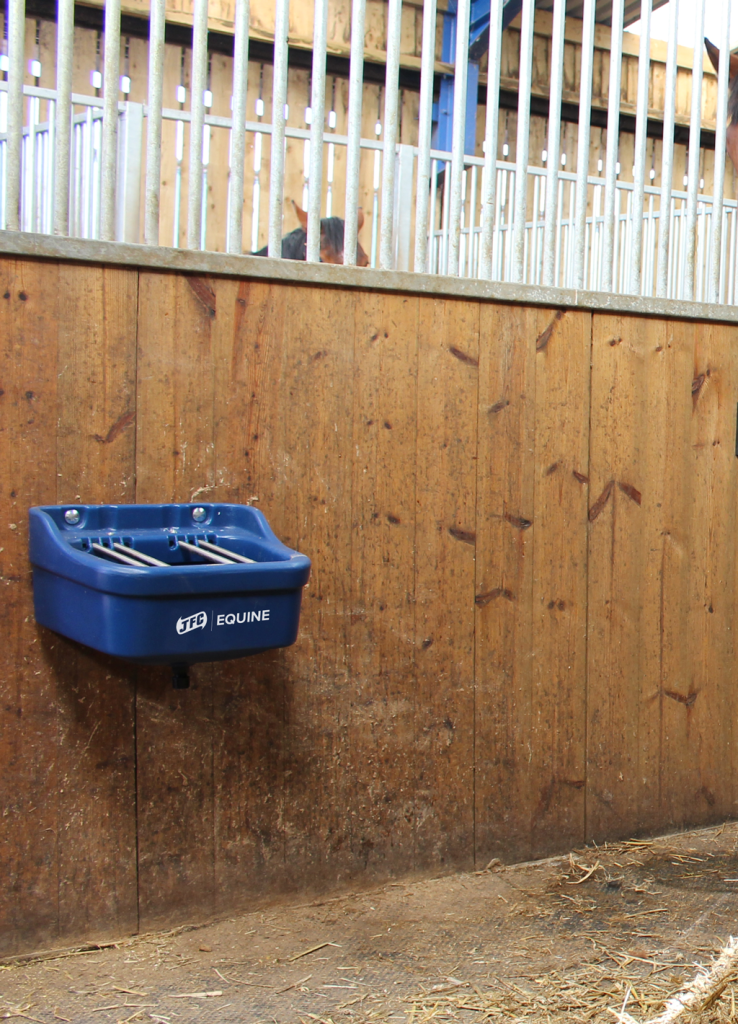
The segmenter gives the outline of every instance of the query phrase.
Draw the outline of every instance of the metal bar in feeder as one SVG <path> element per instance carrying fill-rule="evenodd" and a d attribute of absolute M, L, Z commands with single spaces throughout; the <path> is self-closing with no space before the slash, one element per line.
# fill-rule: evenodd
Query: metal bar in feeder
<path fill-rule="evenodd" d="M 129 546 L 114 542 L 113 547 L 116 551 L 126 553 L 131 557 L 139 560 L 144 564 L 151 566 L 162 567 L 170 567 L 169 564 L 153 557 L 145 554 Z"/>
<path fill-rule="evenodd" d="M 139 568 L 143 567 L 142 563 L 134 559 L 120 553 L 110 548 L 107 548 L 100 544 L 94 542 L 90 545 L 94 552 L 102 554 L 116 561 Z"/>
<path fill-rule="evenodd" d="M 200 555 L 206 560 L 214 563 L 230 565 L 235 564 L 231 558 L 226 558 L 203 549 L 197 546 L 178 539 L 178 546 L 189 552 L 192 552 Z"/>
<path fill-rule="evenodd" d="M 256 560 L 241 555 L 215 544 L 202 540 L 198 542 L 199 548 L 207 550 L 226 557 L 234 561 L 241 563 L 256 564 Z"/>

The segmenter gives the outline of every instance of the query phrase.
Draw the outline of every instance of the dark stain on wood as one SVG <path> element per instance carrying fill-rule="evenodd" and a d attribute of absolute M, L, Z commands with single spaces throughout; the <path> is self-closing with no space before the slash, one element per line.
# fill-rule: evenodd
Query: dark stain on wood
<path fill-rule="evenodd" d="M 558 310 L 550 323 L 542 333 L 538 337 L 536 341 L 536 352 L 545 351 L 549 343 L 557 325 L 565 314 L 563 310 Z"/>
<path fill-rule="evenodd" d="M 589 510 L 588 517 L 590 522 L 594 522 L 603 510 L 609 500 L 613 490 L 614 484 L 614 480 L 610 480 Z"/>
<path fill-rule="evenodd" d="M 188 275 L 186 279 L 191 290 L 201 304 L 208 316 L 213 320 L 216 316 L 216 297 L 215 293 L 208 283 L 202 278 Z"/>
<path fill-rule="evenodd" d="M 98 434 L 94 435 L 95 440 L 101 443 L 110 444 L 118 438 L 135 420 L 136 414 L 134 410 L 130 410 L 120 416 L 110 428 L 105 437 Z"/>
<path fill-rule="evenodd" d="M 478 367 L 479 363 L 478 359 L 477 359 L 460 349 L 454 346 L 449 346 L 449 352 L 457 359 L 467 365 Z"/>
<path fill-rule="evenodd" d="M 504 518 L 508 523 L 517 529 L 523 531 L 529 528 L 532 524 L 532 520 L 530 520 L 521 516 L 514 515 L 510 513 L 505 513 Z"/>
<path fill-rule="evenodd" d="M 693 410 L 696 407 L 699 397 L 707 379 L 710 375 L 710 370 L 708 369 L 705 373 L 701 373 L 693 378 L 691 388 L 693 406 Z"/>
<path fill-rule="evenodd" d="M 696 692 L 691 691 L 686 695 L 680 693 L 676 691 L 668 690 L 663 690 L 663 695 L 687 707 L 693 706 L 696 701 L 698 695 L 698 691 Z"/>
<path fill-rule="evenodd" d="M 556 782 L 555 778 L 551 778 L 541 790 L 538 804 L 533 815 L 533 824 L 537 823 L 547 812 L 550 809 L 556 787 Z"/>
<path fill-rule="evenodd" d="M 453 527 L 449 527 L 448 531 L 451 536 L 455 539 L 468 544 L 473 545 L 476 543 L 476 533 L 472 531 L 469 531 Z"/>
<path fill-rule="evenodd" d="M 710 807 L 714 806 L 716 802 L 716 798 L 714 794 L 706 786 L 702 786 L 699 792 L 702 797 L 703 797 Z"/>
<path fill-rule="evenodd" d="M 234 341 L 239 336 L 249 303 L 249 282 L 242 280 L 239 284 L 239 288 L 236 300 L 234 322 Z"/>
<path fill-rule="evenodd" d="M 498 587 L 490 591 L 479 594 L 475 597 L 475 602 L 478 606 L 482 607 L 487 605 L 496 599 L 501 597 L 510 602 L 514 602 L 516 599 L 515 595 L 509 588 Z"/>
<path fill-rule="evenodd" d="M 618 485 L 621 491 L 629 497 L 634 502 L 640 507 L 642 500 L 642 496 L 640 491 L 630 484 L 619 481 Z"/>
<path fill-rule="evenodd" d="M 581 484 L 589 484 L 589 477 L 586 475 L 576 470 L 572 470 L 572 474 L 577 481 Z"/>
<path fill-rule="evenodd" d="M 510 402 L 506 399 L 501 399 L 490 407 L 487 414 L 493 415 L 498 413 L 505 408 L 509 406 Z"/>

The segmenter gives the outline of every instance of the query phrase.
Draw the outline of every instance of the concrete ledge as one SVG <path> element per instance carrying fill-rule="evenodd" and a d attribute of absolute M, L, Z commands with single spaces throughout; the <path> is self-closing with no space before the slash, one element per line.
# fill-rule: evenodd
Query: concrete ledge
<path fill-rule="evenodd" d="M 733 306 L 534 286 L 442 276 L 366 269 L 220 253 L 87 240 L 20 232 L 0 231 L 0 255 L 130 266 L 152 270 L 264 279 L 288 283 L 399 292 L 537 306 L 588 309 L 593 311 L 679 319 L 738 323 L 738 306 Z"/>

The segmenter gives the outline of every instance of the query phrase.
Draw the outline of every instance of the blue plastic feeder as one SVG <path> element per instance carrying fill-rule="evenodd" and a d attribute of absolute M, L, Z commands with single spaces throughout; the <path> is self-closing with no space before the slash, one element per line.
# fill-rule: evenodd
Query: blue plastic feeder
<path fill-rule="evenodd" d="M 279 542 L 261 512 L 253 507 L 228 504 L 198 505 L 161 505 L 51 506 L 30 509 L 30 558 L 33 568 L 35 617 L 40 624 L 99 651 L 139 663 L 171 663 L 175 687 L 188 686 L 187 668 L 192 663 L 236 658 L 293 644 L 297 636 L 302 590 L 310 575 L 310 559 Z"/>

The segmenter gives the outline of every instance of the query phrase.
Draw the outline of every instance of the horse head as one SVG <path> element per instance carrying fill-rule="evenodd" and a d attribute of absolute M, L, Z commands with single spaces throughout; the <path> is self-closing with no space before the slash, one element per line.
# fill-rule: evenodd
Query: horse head
<path fill-rule="evenodd" d="M 335 217 L 321 218 L 320 245 L 320 258 L 321 262 L 333 264 L 344 264 L 344 234 L 345 224 L 342 219 Z M 370 261 L 357 239 L 356 265 L 360 267 L 367 267 Z M 308 214 L 293 201 L 295 211 L 303 231 L 307 234 Z M 363 211 L 359 210 L 358 215 L 358 231 L 362 228 L 364 221 Z"/>
<path fill-rule="evenodd" d="M 728 115 L 729 120 L 726 137 L 726 146 L 728 154 L 734 167 L 738 173 L 738 53 L 730 53 L 729 80 Z M 717 73 L 719 69 L 720 50 L 705 37 L 705 46 L 711 62 Z"/>

